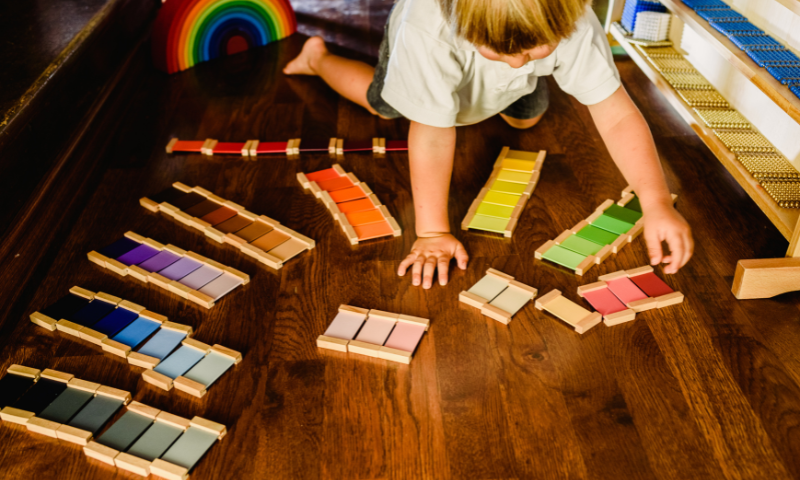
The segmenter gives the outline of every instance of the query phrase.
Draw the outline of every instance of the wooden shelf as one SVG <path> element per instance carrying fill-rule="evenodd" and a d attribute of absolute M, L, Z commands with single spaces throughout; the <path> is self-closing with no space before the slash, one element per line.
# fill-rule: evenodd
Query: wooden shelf
<path fill-rule="evenodd" d="M 779 207 L 735 157 L 734 153 L 729 150 L 716 136 L 711 128 L 707 127 L 696 113 L 679 96 L 675 90 L 634 46 L 626 40 L 623 33 L 617 28 L 612 26 L 611 33 L 628 54 L 655 85 L 680 115 L 693 129 L 758 206 L 785 237 L 791 241 L 800 216 L 800 209 L 787 209 Z M 666 4 L 668 0 L 662 0 Z"/>
<path fill-rule="evenodd" d="M 800 123 L 800 98 L 796 97 L 787 87 L 776 80 L 765 69 L 760 67 L 726 37 L 718 32 L 706 21 L 679 0 L 661 0 L 668 9 L 702 37 L 706 41 L 724 58 L 732 65 L 743 74 L 796 122 Z M 787 3 L 796 4 L 800 10 L 800 0 L 783 0 Z"/>
<path fill-rule="evenodd" d="M 787 8 L 794 13 L 800 15 L 800 0 L 777 0 L 778 2 Z"/>

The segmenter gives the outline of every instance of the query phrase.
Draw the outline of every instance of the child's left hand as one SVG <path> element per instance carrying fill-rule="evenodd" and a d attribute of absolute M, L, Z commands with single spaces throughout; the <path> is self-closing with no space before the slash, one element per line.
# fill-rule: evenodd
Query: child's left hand
<path fill-rule="evenodd" d="M 658 205 L 645 209 L 644 216 L 644 236 L 647 244 L 651 265 L 662 263 L 669 264 L 664 269 L 665 273 L 674 274 L 689 261 L 693 253 L 694 243 L 690 227 L 684 218 L 671 205 Z M 665 256 L 662 247 L 662 242 L 666 242 L 669 247 L 670 253 Z"/>

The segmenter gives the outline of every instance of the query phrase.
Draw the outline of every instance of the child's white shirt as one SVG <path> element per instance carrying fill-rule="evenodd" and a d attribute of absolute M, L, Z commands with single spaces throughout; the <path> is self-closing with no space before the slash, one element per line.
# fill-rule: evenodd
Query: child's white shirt
<path fill-rule="evenodd" d="M 407 118 L 420 123 L 441 128 L 477 123 L 502 111 L 519 98 L 535 91 L 538 76 L 552 75 L 562 90 L 572 95 L 583 104 L 590 105 L 598 103 L 607 98 L 622 86 L 606 36 L 593 11 L 588 8 L 584 16 L 577 22 L 575 30 L 569 38 L 562 40 L 550 55 L 542 59 L 532 61 L 516 70 L 504 62 L 488 60 L 477 52 L 476 47 L 461 39 L 456 38 L 441 12 L 437 0 L 399 0 L 391 15 L 388 32 L 390 54 L 382 97 L 390 105 Z"/>

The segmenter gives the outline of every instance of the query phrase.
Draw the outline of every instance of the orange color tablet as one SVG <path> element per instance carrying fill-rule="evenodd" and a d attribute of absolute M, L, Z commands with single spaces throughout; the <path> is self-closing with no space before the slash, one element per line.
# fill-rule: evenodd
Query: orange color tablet
<path fill-rule="evenodd" d="M 360 199 L 358 200 L 350 201 L 337 204 L 337 206 L 341 212 L 347 215 L 348 214 L 374 209 L 375 207 L 371 201 L 367 199 Z"/>
<path fill-rule="evenodd" d="M 366 240 L 386 236 L 393 236 L 393 231 L 388 222 L 384 220 L 383 222 L 375 223 L 353 227 L 357 235 L 359 240 Z"/>
<path fill-rule="evenodd" d="M 331 197 L 337 204 L 361 198 L 365 198 L 367 196 L 362 189 L 358 186 L 354 186 L 352 187 L 335 191 L 329 193 Z"/>
<path fill-rule="evenodd" d="M 306 174 L 306 178 L 310 181 L 318 182 L 337 178 L 341 178 L 337 171 L 332 168 L 327 169 L 311 173 Z"/>
<path fill-rule="evenodd" d="M 373 208 L 375 209 L 346 214 L 345 214 L 349 223 L 353 226 L 357 226 L 380 222 L 386 220 L 378 208 Z"/>
<path fill-rule="evenodd" d="M 334 179 L 317 181 L 317 183 L 320 189 L 331 192 L 333 191 L 340 190 L 354 186 L 353 182 L 349 178 L 345 176 L 343 177 L 339 177 Z"/>

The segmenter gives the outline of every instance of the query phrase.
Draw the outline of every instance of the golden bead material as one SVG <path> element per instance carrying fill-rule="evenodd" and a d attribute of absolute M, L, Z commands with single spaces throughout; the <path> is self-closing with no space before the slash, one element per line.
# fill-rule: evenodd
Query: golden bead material
<path fill-rule="evenodd" d="M 682 89 L 678 88 L 676 90 L 679 96 L 691 107 L 709 107 L 728 108 L 730 103 L 718 92 L 714 90 L 700 90 Z"/>
<path fill-rule="evenodd" d="M 714 130 L 714 132 L 721 141 L 733 152 L 744 152 L 767 153 L 771 153 L 775 152 L 775 148 L 764 136 L 757 132 L 749 131 L 732 131 Z"/>
<path fill-rule="evenodd" d="M 761 182 L 761 184 L 767 193 L 777 202 L 780 207 L 787 208 L 800 208 L 800 183 L 794 182 Z"/>
<path fill-rule="evenodd" d="M 683 55 L 679 52 L 673 47 L 669 46 L 665 47 L 648 47 L 641 45 L 636 45 L 636 48 L 645 56 L 652 59 L 659 58 L 683 58 Z"/>
<path fill-rule="evenodd" d="M 698 73 L 694 67 L 689 61 L 684 58 L 649 58 L 650 63 L 660 72 L 665 73 L 681 72 L 692 73 Z"/>
<path fill-rule="evenodd" d="M 698 73 L 674 72 L 676 73 L 661 73 L 667 82 L 675 88 L 694 90 L 714 90 L 714 88 L 705 77 Z"/>
<path fill-rule="evenodd" d="M 741 153 L 737 155 L 737 159 L 747 170 L 755 178 L 759 180 L 772 180 L 796 182 L 800 182 L 800 172 L 787 160 L 782 156 L 776 153 Z"/>
<path fill-rule="evenodd" d="M 747 119 L 737 111 L 732 109 L 700 108 L 695 107 L 694 110 L 708 127 L 715 128 L 745 129 L 749 130 L 751 126 Z"/>

